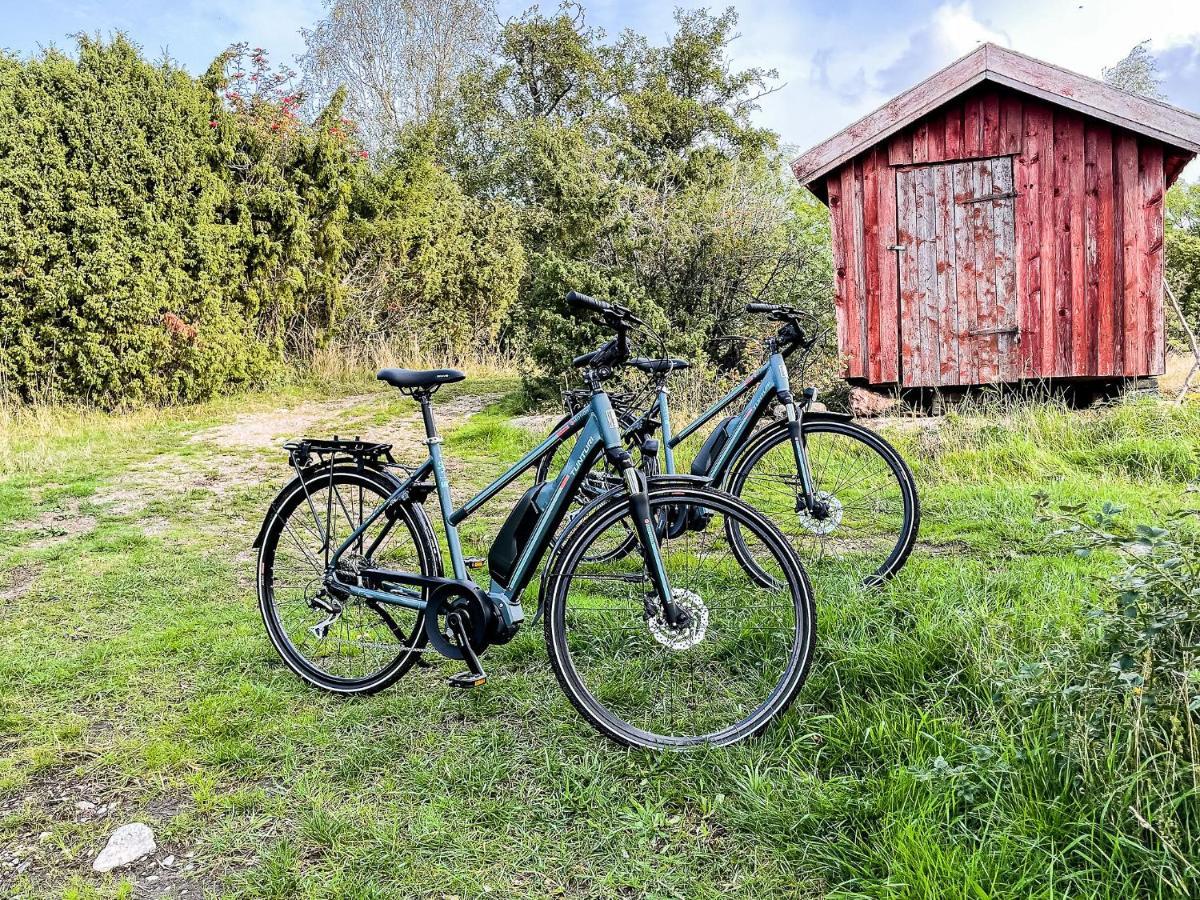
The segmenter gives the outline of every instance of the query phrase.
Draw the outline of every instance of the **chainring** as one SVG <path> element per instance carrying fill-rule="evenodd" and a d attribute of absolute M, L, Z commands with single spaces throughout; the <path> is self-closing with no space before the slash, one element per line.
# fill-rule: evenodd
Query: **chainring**
<path fill-rule="evenodd" d="M 430 645 L 445 657 L 461 661 L 464 657 L 462 649 L 447 636 L 449 614 L 462 610 L 466 620 L 465 624 L 468 641 L 477 655 L 481 655 L 491 643 L 496 617 L 490 602 L 482 596 L 454 590 L 440 589 L 433 594 L 425 610 L 425 630 Z"/>

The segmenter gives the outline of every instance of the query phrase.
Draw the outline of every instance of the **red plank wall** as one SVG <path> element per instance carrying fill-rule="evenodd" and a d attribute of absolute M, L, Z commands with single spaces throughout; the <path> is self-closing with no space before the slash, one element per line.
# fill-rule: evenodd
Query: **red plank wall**
<path fill-rule="evenodd" d="M 847 376 L 874 384 L 898 383 L 906 353 L 920 353 L 901 339 L 898 260 L 897 235 L 897 173 L 902 167 L 1002 156 L 1013 158 L 1019 339 L 1016 371 L 1003 373 L 1012 378 L 1156 375 L 1164 371 L 1163 296 L 1163 225 L 1165 173 L 1174 163 L 1161 144 L 1034 98 L 998 87 L 986 87 L 966 94 L 853 159 L 827 177 L 825 185 L 832 223 L 838 336 Z M 971 384 L 949 366 L 929 384 Z M 966 338 L 942 334 L 942 344 Z M 947 347 L 941 356 L 957 356 L 957 347 Z"/>

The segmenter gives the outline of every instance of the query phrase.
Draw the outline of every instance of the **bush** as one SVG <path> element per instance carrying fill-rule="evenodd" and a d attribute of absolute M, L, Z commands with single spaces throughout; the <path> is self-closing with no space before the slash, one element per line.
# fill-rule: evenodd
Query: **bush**
<path fill-rule="evenodd" d="M 1038 497 L 1043 515 L 1061 525 L 1058 534 L 1074 540 L 1077 555 L 1117 554 L 1123 565 L 1107 580 L 1104 601 L 1089 611 L 1097 629 L 1096 638 L 1060 691 L 1044 699 L 1058 709 L 1058 727 L 1077 778 L 1076 789 L 1093 797 L 1096 814 L 1121 832 L 1121 854 L 1136 866 L 1147 890 L 1167 884 L 1181 895 L 1194 895 L 1200 887 L 1200 875 L 1193 862 L 1200 857 L 1200 800 L 1195 779 L 1200 762 L 1200 534 L 1195 527 L 1200 510 L 1186 508 L 1163 527 L 1143 525 L 1131 529 L 1123 520 L 1120 507 L 1106 503 L 1098 513 L 1087 513 L 1082 505 L 1066 506 L 1051 514 L 1046 496 Z"/>
<path fill-rule="evenodd" d="M 340 235 L 355 166 L 344 143 L 319 126 L 279 134 L 245 108 L 224 102 L 218 93 L 225 85 L 224 58 L 200 81 L 169 64 L 151 65 L 121 36 L 108 43 L 81 36 L 76 60 L 52 50 L 28 62 L 0 59 L 0 378 L 7 389 L 26 397 L 48 392 L 109 405 L 125 400 L 158 402 L 204 398 L 226 387 L 262 379 L 277 365 L 298 321 L 328 323 L 336 303 L 344 246 Z"/>
<path fill-rule="evenodd" d="M 345 342 L 380 342 L 397 333 L 409 335 L 429 354 L 458 357 L 494 344 L 500 326 L 516 298 L 525 263 L 514 209 L 507 203 L 469 197 L 435 160 L 423 135 L 416 133 L 379 171 L 359 182 L 353 233 L 354 259 L 349 278 L 349 303 L 336 339 Z"/>

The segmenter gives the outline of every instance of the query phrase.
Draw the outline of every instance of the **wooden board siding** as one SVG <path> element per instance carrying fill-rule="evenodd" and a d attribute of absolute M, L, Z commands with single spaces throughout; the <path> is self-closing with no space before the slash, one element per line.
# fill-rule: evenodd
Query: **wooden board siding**
<path fill-rule="evenodd" d="M 1012 191 L 1012 159 L 1008 156 L 986 160 L 903 168 L 897 175 L 897 193 L 904 235 L 913 234 L 913 248 L 901 258 L 901 332 L 904 346 L 910 348 L 905 358 L 904 386 L 932 386 L 1010 381 L 1019 365 L 1014 335 L 1001 332 L 1016 324 L 1017 267 L 1015 257 L 1015 218 Z"/>
<path fill-rule="evenodd" d="M 1162 265 L 1164 193 L 1177 152 L 1155 141 L 1027 95 L 986 84 L 967 92 L 874 146 L 824 178 L 833 227 L 839 343 L 848 377 L 872 384 L 959 385 L 1017 381 L 1024 378 L 1123 377 L 1161 374 L 1164 368 Z M 950 196 L 985 190 L 1018 195 L 999 217 L 949 203 Z M 1020 329 L 1017 335 L 998 333 L 962 344 L 967 329 L 996 329 L 1013 323 Z M 1015 267 L 1015 283 L 1006 281 L 1006 259 Z M 978 253 L 990 238 L 997 253 Z M 1008 161 L 999 171 L 987 159 Z M 977 163 L 961 171 L 958 163 Z"/>
<path fill-rule="evenodd" d="M 895 250 L 888 249 L 897 243 L 896 188 L 895 172 L 888 166 L 884 147 L 870 151 L 833 174 L 827 187 L 833 237 L 835 281 L 835 306 L 840 350 L 846 377 L 863 379 L 875 384 L 898 381 L 900 353 L 898 342 L 898 276 Z"/>

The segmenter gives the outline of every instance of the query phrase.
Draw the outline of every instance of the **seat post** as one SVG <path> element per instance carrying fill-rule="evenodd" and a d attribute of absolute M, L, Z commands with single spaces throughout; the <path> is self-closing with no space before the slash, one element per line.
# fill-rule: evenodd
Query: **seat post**
<path fill-rule="evenodd" d="M 433 415 L 431 400 L 431 392 L 426 390 L 413 391 L 413 396 L 420 403 L 427 444 L 440 443 L 440 438 Z"/>

